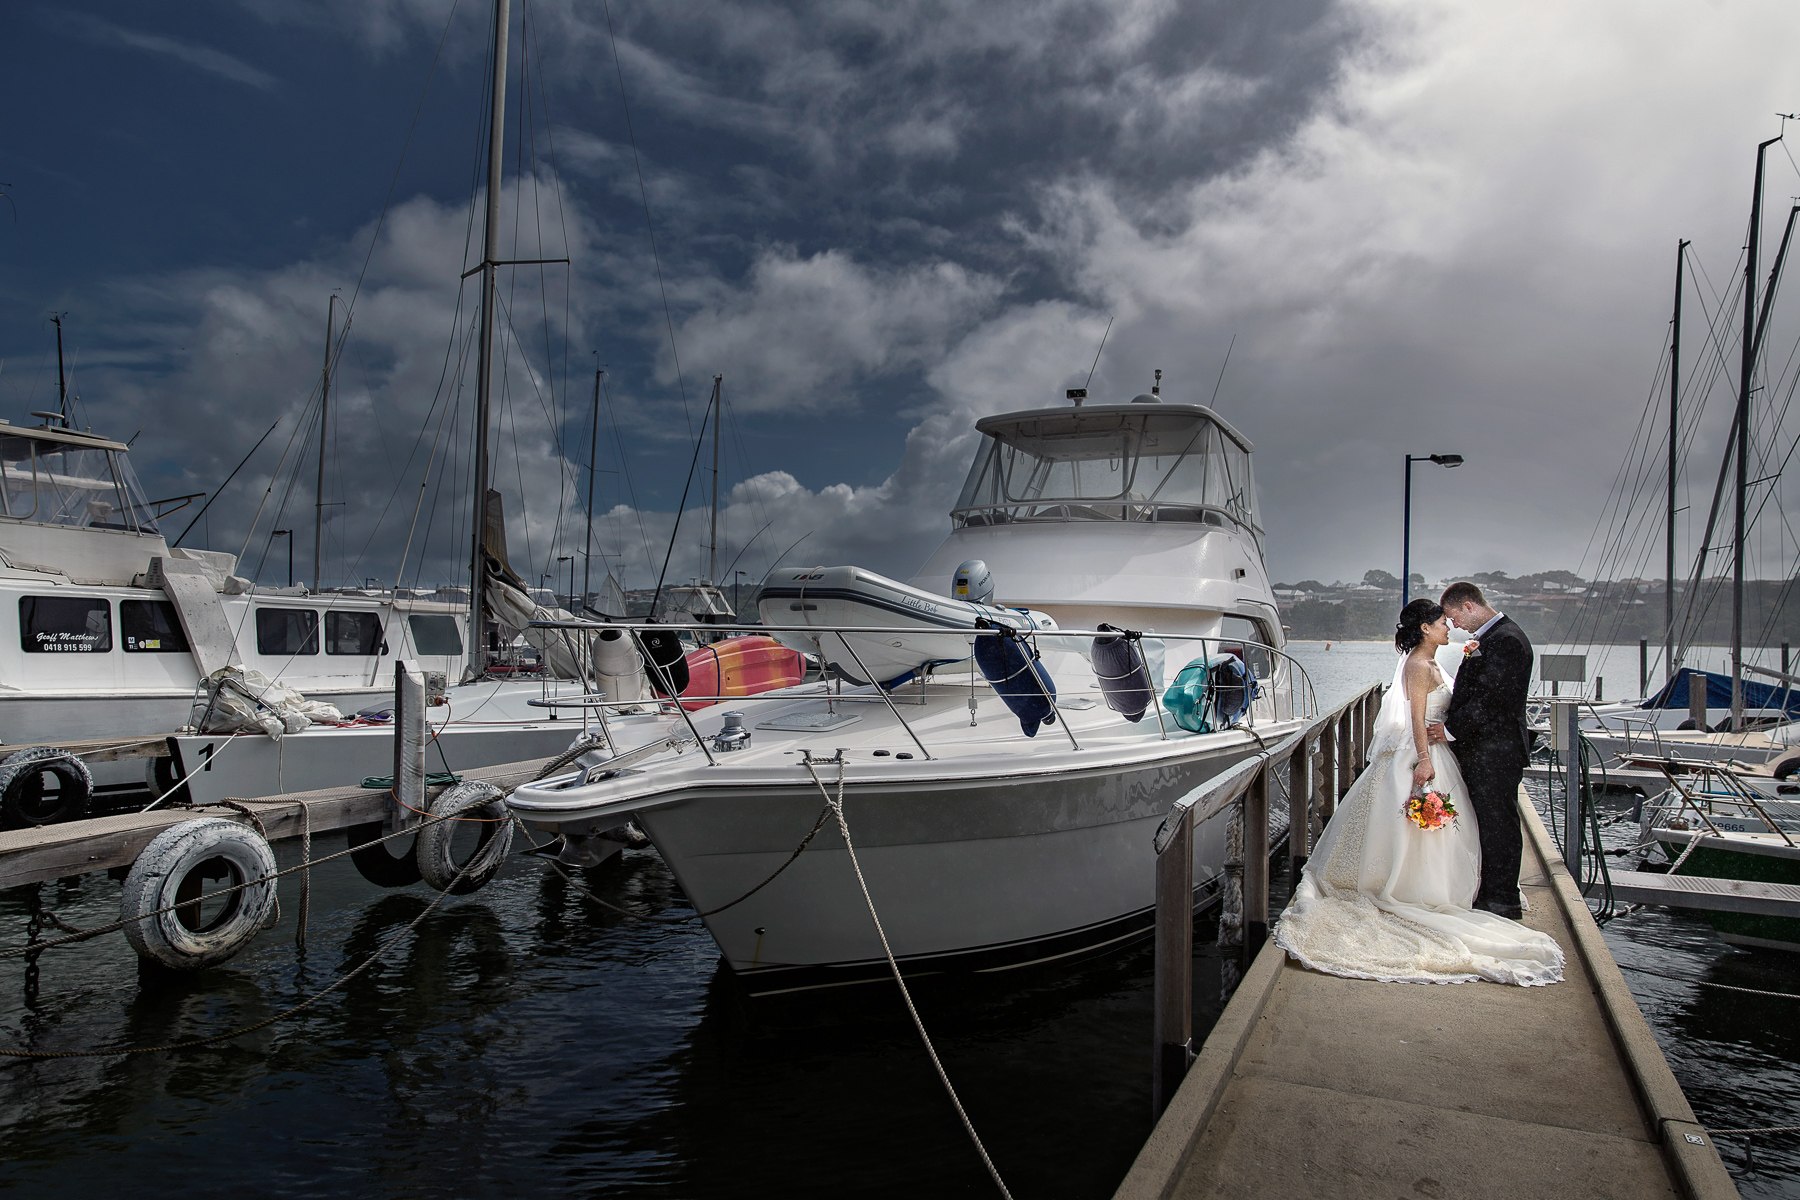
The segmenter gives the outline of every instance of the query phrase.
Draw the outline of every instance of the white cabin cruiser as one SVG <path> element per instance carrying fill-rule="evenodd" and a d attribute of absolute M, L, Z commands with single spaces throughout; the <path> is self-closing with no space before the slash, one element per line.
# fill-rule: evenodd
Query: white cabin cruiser
<path fill-rule="evenodd" d="M 570 742 L 569 714 L 529 704 L 555 691 L 538 680 L 481 681 L 455 686 L 470 671 L 464 638 L 467 606 L 402 593 L 261 588 L 235 574 L 235 555 L 169 546 L 158 524 L 158 502 L 147 501 L 129 462 L 127 444 L 46 422 L 33 428 L 0 421 L 0 747 L 140 742 L 168 737 L 190 724 L 203 679 L 226 666 L 254 671 L 353 717 L 358 711 L 392 707 L 394 662 L 403 658 L 452 683 L 433 715 L 454 769 L 557 753 Z M 208 737 L 182 751 L 96 762 L 85 777 L 96 790 L 170 787 L 197 764 L 205 772 L 204 798 L 357 782 L 364 764 L 391 758 L 391 731 L 371 728 L 344 742 L 351 731 L 317 725 L 284 747 L 261 734 Z M 8 775 L 0 787 L 0 816 L 12 824 L 66 819 L 87 803 Z M 343 754 L 370 741 L 367 755 Z"/>
<path fill-rule="evenodd" d="M 908 972 L 999 969 L 1102 951 L 1142 936 L 1153 908 L 1153 833 L 1173 803 L 1302 723 L 1314 708 L 1308 681 L 1287 656 L 1262 558 L 1248 441 L 1206 407 L 1143 396 L 1130 403 L 1033 410 L 981 419 L 982 442 L 954 513 L 952 533 L 908 586 L 848 567 L 775 571 L 758 594 L 765 631 L 838 667 L 835 681 L 769 693 L 691 716 L 666 716 L 664 742 L 687 752 L 645 750 L 613 770 L 599 754 L 580 770 L 519 788 L 509 801 L 521 818 L 572 842 L 633 817 L 662 854 L 734 969 L 755 994 L 858 981 L 886 971 L 884 954 L 828 802 L 839 795 L 861 868 L 895 954 Z M 1162 707 L 1163 677 L 1122 712 L 1094 665 L 1096 637 L 1124 629 L 1163 649 L 1140 657 L 1139 670 L 1205 660 L 1222 675 L 1254 676 L 1229 724 L 1217 712 L 1185 729 Z M 1225 821 L 1196 831 L 1197 900 L 1207 898 L 1223 878 Z M 992 663 L 1000 644 L 1042 654 L 1029 673 Z M 1041 680 L 1041 725 L 1014 704 L 1033 674 Z M 991 565 L 995 597 L 981 595 L 975 558 Z"/>

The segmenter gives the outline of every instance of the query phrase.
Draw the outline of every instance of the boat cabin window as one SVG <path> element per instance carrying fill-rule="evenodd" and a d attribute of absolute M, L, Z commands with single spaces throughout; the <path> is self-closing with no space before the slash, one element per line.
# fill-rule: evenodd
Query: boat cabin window
<path fill-rule="evenodd" d="M 121 600 L 120 605 L 120 630 L 125 652 L 187 653 L 189 645 L 179 623 L 173 604 L 167 601 Z"/>
<path fill-rule="evenodd" d="M 270 656 L 310 655 L 319 653 L 318 621 L 316 612 L 310 609 L 260 608 L 256 612 L 258 654 Z"/>
<path fill-rule="evenodd" d="M 347 612 L 329 611 L 325 617 L 325 646 L 327 654 L 367 656 L 386 652 L 381 614 L 372 612 Z"/>
<path fill-rule="evenodd" d="M 1225 640 L 1222 647 L 1226 652 L 1239 654 L 1258 679 L 1269 679 L 1272 671 L 1272 656 L 1265 647 L 1272 645 L 1266 629 L 1258 620 L 1234 615 L 1225 615 L 1222 621 L 1221 633 Z"/>
<path fill-rule="evenodd" d="M 41 434 L 20 432 L 0 436 L 0 517 L 38 523 L 144 533 L 158 533 L 152 506 L 147 503 L 122 446 L 52 430 Z"/>
<path fill-rule="evenodd" d="M 450 615 L 434 614 L 414 614 L 409 617 L 409 624 L 416 652 L 422 656 L 459 656 L 464 652 L 458 621 Z"/>
<path fill-rule="evenodd" d="M 88 653 L 107 652 L 112 649 L 110 605 L 105 599 L 61 596 L 23 596 L 19 601 L 21 647 L 24 651 L 34 653 Z"/>
<path fill-rule="evenodd" d="M 959 526 L 1042 521 L 1153 521 L 1239 527 L 1261 542 L 1249 449 L 1206 413 L 1190 411 L 1157 410 L 1125 413 L 1071 410 L 1029 415 L 989 425 L 952 516 Z"/>

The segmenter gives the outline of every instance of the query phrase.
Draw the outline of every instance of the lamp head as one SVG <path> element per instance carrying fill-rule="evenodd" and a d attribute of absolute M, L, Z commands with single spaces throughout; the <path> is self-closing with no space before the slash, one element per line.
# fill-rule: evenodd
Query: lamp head
<path fill-rule="evenodd" d="M 1452 468 L 1462 465 L 1465 460 L 1460 454 L 1433 454 L 1428 457 L 1435 464 L 1448 468 Z"/>

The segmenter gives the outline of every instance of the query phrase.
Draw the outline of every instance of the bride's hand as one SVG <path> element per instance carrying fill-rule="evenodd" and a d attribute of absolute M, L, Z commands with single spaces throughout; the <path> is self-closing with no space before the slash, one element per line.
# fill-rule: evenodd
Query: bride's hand
<path fill-rule="evenodd" d="M 1422 789 L 1435 777 L 1435 769 L 1429 758 L 1421 758 L 1413 770 L 1413 787 L 1415 791 Z"/>

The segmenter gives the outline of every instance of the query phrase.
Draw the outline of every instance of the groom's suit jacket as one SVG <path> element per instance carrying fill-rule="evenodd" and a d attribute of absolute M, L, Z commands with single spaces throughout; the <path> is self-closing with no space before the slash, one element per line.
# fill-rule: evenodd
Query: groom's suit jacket
<path fill-rule="evenodd" d="M 1533 738 L 1527 726 L 1526 705 L 1533 660 L 1533 648 L 1521 627 L 1504 615 L 1479 641 L 1479 654 L 1466 658 L 1459 667 L 1444 724 L 1454 741 L 1453 747 L 1459 758 L 1500 754 L 1529 758 Z"/>

